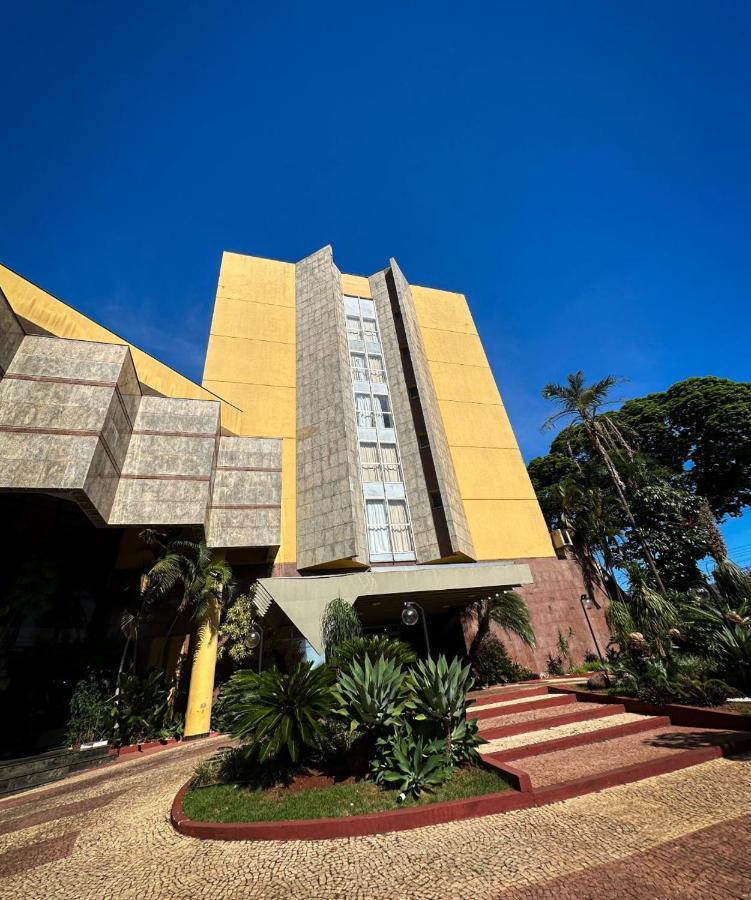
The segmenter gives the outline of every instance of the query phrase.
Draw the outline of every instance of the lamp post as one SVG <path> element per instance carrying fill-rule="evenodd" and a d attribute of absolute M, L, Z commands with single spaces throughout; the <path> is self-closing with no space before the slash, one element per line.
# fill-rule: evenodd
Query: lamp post
<path fill-rule="evenodd" d="M 605 661 L 600 649 L 598 641 L 589 616 L 589 610 L 594 606 L 599 609 L 600 605 L 587 594 L 581 594 L 580 600 L 585 617 L 599 658 L 601 662 Z"/>
<path fill-rule="evenodd" d="M 258 673 L 261 673 L 263 647 L 263 630 L 262 626 L 254 621 L 252 621 L 250 630 L 247 639 L 247 645 L 252 650 L 258 648 Z"/>
<path fill-rule="evenodd" d="M 403 624 L 407 626 L 411 627 L 417 624 L 418 619 L 422 618 L 423 629 L 427 655 L 431 657 L 430 647 L 425 614 L 423 609 L 420 605 L 413 601 L 405 601 L 401 617 Z"/>

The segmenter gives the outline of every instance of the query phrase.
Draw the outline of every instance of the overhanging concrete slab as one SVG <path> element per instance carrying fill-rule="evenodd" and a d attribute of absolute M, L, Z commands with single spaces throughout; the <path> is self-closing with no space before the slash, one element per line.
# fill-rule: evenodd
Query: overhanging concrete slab
<path fill-rule="evenodd" d="M 534 582 L 528 565 L 512 563 L 472 563 L 467 564 L 397 567 L 346 574 L 315 576 L 267 578 L 260 579 L 257 600 L 262 612 L 272 600 L 280 607 L 317 652 L 322 652 L 321 617 L 325 607 L 332 599 L 341 598 L 352 606 L 360 597 L 419 599 L 430 606 L 432 601 L 449 597 L 456 603 L 468 603 L 498 589 L 509 589 Z"/>

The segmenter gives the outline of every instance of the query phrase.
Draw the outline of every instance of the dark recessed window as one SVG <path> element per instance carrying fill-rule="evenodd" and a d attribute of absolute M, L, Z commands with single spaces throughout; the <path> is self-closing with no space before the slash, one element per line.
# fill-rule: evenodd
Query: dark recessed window
<path fill-rule="evenodd" d="M 417 399 L 419 395 L 418 390 L 416 386 L 409 386 L 408 389 L 408 395 L 410 399 Z"/>
<path fill-rule="evenodd" d="M 436 508 L 441 508 L 443 505 L 441 495 L 439 491 L 432 491 L 430 494 L 431 507 Z"/>
<path fill-rule="evenodd" d="M 427 434 L 423 433 L 419 433 L 417 437 L 418 443 L 418 448 L 423 449 L 429 448 L 429 442 Z"/>

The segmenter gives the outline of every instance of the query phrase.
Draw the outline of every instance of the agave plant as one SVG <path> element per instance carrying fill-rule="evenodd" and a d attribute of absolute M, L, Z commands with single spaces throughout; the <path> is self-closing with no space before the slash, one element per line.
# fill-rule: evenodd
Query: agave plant
<path fill-rule="evenodd" d="M 374 664 L 366 653 L 363 665 L 354 660 L 349 671 L 341 674 L 336 690 L 341 714 L 350 717 L 350 730 L 354 731 L 358 727 L 371 732 L 379 728 L 392 726 L 400 722 L 410 702 L 410 689 L 402 668 L 396 661 L 379 657 Z"/>
<path fill-rule="evenodd" d="M 441 723 L 446 732 L 457 722 L 465 717 L 466 697 L 474 682 L 469 665 L 463 666 L 459 659 L 455 657 L 449 665 L 443 654 L 437 661 L 432 659 L 419 661 L 413 669 L 411 676 L 411 685 L 414 693 L 417 712 L 416 719 L 420 720 L 431 719 Z"/>
<path fill-rule="evenodd" d="M 427 742 L 421 737 L 416 737 L 408 728 L 392 735 L 387 754 L 382 757 L 376 775 L 377 780 L 391 784 L 405 794 L 416 797 L 424 790 L 434 788 L 446 780 L 452 768 L 447 763 L 442 742 Z"/>
<path fill-rule="evenodd" d="M 349 668 L 355 661 L 364 666 L 364 661 L 366 654 L 373 660 L 381 657 L 387 660 L 392 660 L 403 666 L 408 666 L 415 662 L 417 657 L 409 644 L 389 637 L 383 634 L 357 637 L 346 640 L 337 647 L 333 654 L 332 664 L 340 668 Z"/>
<path fill-rule="evenodd" d="M 233 722 L 232 733 L 234 737 L 248 739 L 251 752 L 256 752 L 261 763 L 276 758 L 285 750 L 292 763 L 299 762 L 301 747 L 313 747 L 322 730 L 322 720 L 331 714 L 334 700 L 333 685 L 333 673 L 326 665 L 313 668 L 311 662 L 301 662 L 288 674 L 282 674 L 276 667 L 266 670 L 244 685 L 242 681 L 236 683 L 227 700 L 227 711 Z"/>

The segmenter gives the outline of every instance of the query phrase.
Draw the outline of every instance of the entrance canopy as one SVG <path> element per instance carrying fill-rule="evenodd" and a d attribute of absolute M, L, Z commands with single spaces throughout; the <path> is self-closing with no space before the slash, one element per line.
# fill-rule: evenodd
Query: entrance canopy
<path fill-rule="evenodd" d="M 373 621 L 385 621 L 398 618 L 405 599 L 420 602 L 428 615 L 450 606 L 464 606 L 497 590 L 506 590 L 534 582 L 528 565 L 502 562 L 393 567 L 347 574 L 295 577 L 264 578 L 258 581 L 256 603 L 262 615 L 274 601 L 318 653 L 322 653 L 321 617 L 326 605 L 332 600 L 340 598 L 352 606 L 356 603 L 362 616 Z"/>

